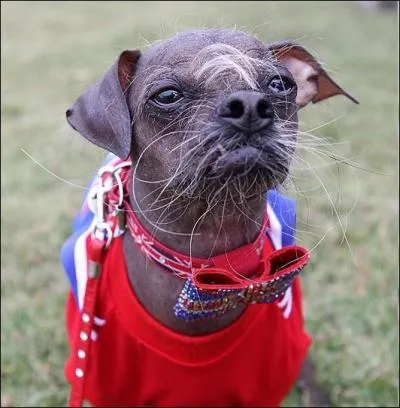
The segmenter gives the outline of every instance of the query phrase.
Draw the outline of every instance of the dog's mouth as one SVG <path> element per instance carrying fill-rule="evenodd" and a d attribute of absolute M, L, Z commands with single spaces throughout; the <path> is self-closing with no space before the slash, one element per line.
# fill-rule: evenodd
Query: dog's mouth
<path fill-rule="evenodd" d="M 228 134 L 219 130 L 200 140 L 198 146 L 194 145 L 188 148 L 192 153 L 186 161 L 189 170 L 183 174 L 184 179 L 176 178 L 177 190 L 183 191 L 186 196 L 207 197 L 228 194 L 232 198 L 237 197 L 241 199 L 262 196 L 268 190 L 283 182 L 287 176 L 290 160 L 290 152 L 282 146 L 282 136 L 271 128 L 267 134 L 263 133 L 245 135 L 237 132 Z"/>
<path fill-rule="evenodd" d="M 266 153 L 261 149 L 250 145 L 240 145 L 234 148 L 227 150 L 223 145 L 219 144 L 216 150 L 216 158 L 214 162 L 210 164 L 206 172 L 211 177 L 225 178 L 227 176 L 233 177 L 238 176 L 243 176 L 246 174 L 265 167 L 265 157 Z"/>

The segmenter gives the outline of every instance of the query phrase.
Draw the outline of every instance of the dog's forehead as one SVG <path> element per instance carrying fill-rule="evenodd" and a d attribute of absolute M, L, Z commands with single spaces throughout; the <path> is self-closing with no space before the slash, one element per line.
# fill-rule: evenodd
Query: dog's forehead
<path fill-rule="evenodd" d="M 260 41 L 256 38 L 243 32 L 226 29 L 210 29 L 206 30 L 198 30 L 179 33 L 172 37 L 162 41 L 158 41 L 145 52 L 142 57 L 142 64 L 148 67 L 152 65 L 171 67 L 188 63 L 205 48 L 218 44 L 222 44 L 232 47 L 245 54 L 257 58 L 269 58 L 270 54 L 268 48 Z"/>

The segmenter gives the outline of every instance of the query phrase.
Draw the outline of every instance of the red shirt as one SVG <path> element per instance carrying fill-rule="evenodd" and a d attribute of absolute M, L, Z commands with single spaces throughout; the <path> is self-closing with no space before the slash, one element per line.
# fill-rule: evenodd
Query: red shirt
<path fill-rule="evenodd" d="M 137 299 L 129 281 L 123 253 L 121 238 L 115 238 L 109 248 L 102 271 L 96 314 L 96 329 L 92 334 L 93 341 L 90 350 L 84 398 L 96 406 L 279 406 L 299 376 L 311 339 L 304 330 L 299 277 L 294 279 L 291 294 L 291 308 L 287 314 L 276 304 L 253 304 L 230 326 L 212 334 L 192 337 L 175 332 L 165 327 L 147 312 Z M 67 304 L 67 327 L 70 345 L 76 336 L 80 314 L 71 292 Z M 66 363 L 65 370 L 69 383 L 75 378 L 72 357 Z"/>

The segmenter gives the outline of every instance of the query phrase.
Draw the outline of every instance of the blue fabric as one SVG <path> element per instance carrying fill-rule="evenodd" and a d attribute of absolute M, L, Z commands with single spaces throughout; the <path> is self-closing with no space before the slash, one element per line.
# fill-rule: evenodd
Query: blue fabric
<path fill-rule="evenodd" d="M 282 246 L 286 246 L 294 244 L 295 240 L 296 226 L 296 205 L 295 200 L 289 197 L 285 196 L 281 194 L 276 190 L 270 190 L 267 194 L 267 199 L 279 221 L 281 225 L 282 231 Z"/>

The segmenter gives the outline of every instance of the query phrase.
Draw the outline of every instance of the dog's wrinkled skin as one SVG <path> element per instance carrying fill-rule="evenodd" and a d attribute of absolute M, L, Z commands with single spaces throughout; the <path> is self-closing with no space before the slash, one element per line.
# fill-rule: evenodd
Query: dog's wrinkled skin
<path fill-rule="evenodd" d="M 124 158 L 130 155 L 134 164 L 131 185 L 131 204 L 144 226 L 159 240 L 174 249 L 198 257 L 208 257 L 251 242 L 258 233 L 265 208 L 265 192 L 283 182 L 287 175 L 296 140 L 297 110 L 311 102 L 318 102 L 331 96 L 342 94 L 355 101 L 333 81 L 310 54 L 301 46 L 288 42 L 267 45 L 249 35 L 236 31 L 219 29 L 183 33 L 155 44 L 142 55 L 139 51 L 124 51 L 104 78 L 82 95 L 67 113 L 68 122 L 84 136 L 96 144 Z M 189 323 L 178 320 L 173 313 L 173 306 L 184 282 L 148 262 L 139 252 L 127 233 L 124 238 L 125 253 L 130 279 L 137 295 L 148 311 L 166 326 L 186 334 L 197 335 L 215 331 L 231 323 L 244 310 L 240 308 L 214 321 Z M 245 116 L 246 103 L 256 107 L 244 121 L 245 127 L 237 126 L 237 117 Z M 256 111 L 260 118 L 252 123 Z M 253 103 L 254 97 L 262 103 Z"/>

